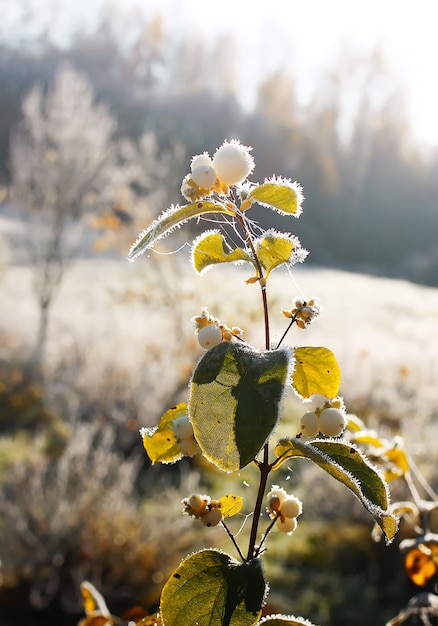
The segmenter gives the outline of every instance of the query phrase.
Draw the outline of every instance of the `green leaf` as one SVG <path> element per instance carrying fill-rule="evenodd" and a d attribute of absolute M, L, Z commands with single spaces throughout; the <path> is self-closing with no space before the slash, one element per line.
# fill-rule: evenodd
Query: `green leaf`
<path fill-rule="evenodd" d="M 303 442 L 297 438 L 286 438 L 279 441 L 275 449 L 278 459 L 275 465 L 275 469 L 285 460 L 295 457 L 300 457 L 310 459 L 328 473 L 346 486 L 356 495 L 363 505 L 371 514 L 384 533 L 388 544 L 394 538 L 397 528 L 397 518 L 388 511 L 389 503 L 388 487 L 380 474 L 356 446 L 344 442 L 329 440 L 315 440 L 309 443 Z"/>
<path fill-rule="evenodd" d="M 271 230 L 266 232 L 263 236 L 256 241 L 256 247 L 257 255 L 263 268 L 267 271 L 265 278 L 267 278 L 270 272 L 275 268 L 283 264 L 292 262 L 295 249 L 301 249 L 298 240 L 292 235 L 284 233 L 278 233 L 275 231 Z"/>
<path fill-rule="evenodd" d="M 246 261 L 253 264 L 251 256 L 242 248 L 236 248 L 232 250 L 229 248 L 222 234 L 218 231 L 210 231 L 200 235 L 195 241 L 192 253 L 192 261 L 194 269 L 201 274 L 205 272 L 209 267 L 215 264 L 234 262 L 241 262 Z"/>
<path fill-rule="evenodd" d="M 151 428 L 144 428 L 140 430 L 142 437 L 144 447 L 150 459 L 153 464 L 157 462 L 166 463 L 172 463 L 182 458 L 181 450 L 172 427 L 174 420 L 187 414 L 187 403 L 181 403 L 176 406 L 166 411 L 160 420 L 158 426 Z"/>
<path fill-rule="evenodd" d="M 128 256 L 128 260 L 133 261 L 147 250 L 153 247 L 156 242 L 190 219 L 201 215 L 205 213 L 224 213 L 230 215 L 234 215 L 234 213 L 221 204 L 209 201 L 200 201 L 181 206 L 177 205 L 171 207 L 165 211 L 147 228 L 140 234 L 137 240 L 130 249 Z"/>
<path fill-rule="evenodd" d="M 220 505 L 220 509 L 224 517 L 229 517 L 233 516 L 237 514 L 241 511 L 243 503 L 243 499 L 239 496 L 233 494 L 229 494 L 224 496 L 219 499 Z"/>
<path fill-rule="evenodd" d="M 304 618 L 300 617 L 281 615 L 268 615 L 262 619 L 257 626 L 263 626 L 261 625 L 272 626 L 315 626 L 311 622 Z"/>
<path fill-rule="evenodd" d="M 160 607 L 163 623 L 167 626 L 186 626 L 190 624 L 199 624 L 203 626 L 254 626 L 258 621 L 261 614 L 261 609 L 266 592 L 266 584 L 260 560 L 255 559 L 247 564 L 240 564 L 228 555 L 216 550 L 203 550 L 186 558 L 172 575 L 163 588 Z"/>
<path fill-rule="evenodd" d="M 298 217 L 301 213 L 301 203 L 303 199 L 301 188 L 298 183 L 292 183 L 290 180 L 279 177 L 272 177 L 250 191 L 247 197 L 256 201 L 260 204 L 269 208 L 273 208 L 282 214 Z"/>
<path fill-rule="evenodd" d="M 338 395 L 341 374 L 340 369 L 335 356 L 329 349 L 322 347 L 300 347 L 295 349 L 294 353 L 295 357 L 295 367 L 292 376 L 292 385 L 299 396 L 304 399 L 309 397 L 314 394 L 319 394 L 331 399 Z"/>
<path fill-rule="evenodd" d="M 189 415 L 194 431 L 195 437 L 205 457 L 222 469 L 228 472 L 235 471 L 245 466 L 255 458 L 277 423 L 279 415 L 279 406 L 286 384 L 289 362 L 289 353 L 288 349 L 260 352 L 244 344 L 227 341 L 207 351 L 197 364 L 190 384 Z"/>

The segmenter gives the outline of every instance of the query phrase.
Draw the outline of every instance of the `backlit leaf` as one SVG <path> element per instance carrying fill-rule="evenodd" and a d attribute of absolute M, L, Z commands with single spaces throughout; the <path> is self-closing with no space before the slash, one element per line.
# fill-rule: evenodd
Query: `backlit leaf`
<path fill-rule="evenodd" d="M 308 398 L 314 394 L 319 394 L 329 398 L 337 397 L 339 389 L 341 376 L 340 369 L 335 356 L 329 349 L 322 347 L 300 347 L 295 349 L 295 366 L 292 377 L 292 385 L 299 396 L 304 399 Z"/>
<path fill-rule="evenodd" d="M 158 425 L 153 428 L 144 428 L 140 430 L 142 437 L 144 447 L 152 463 L 160 462 L 163 463 L 172 463 L 182 458 L 181 450 L 172 427 L 174 420 L 187 414 L 187 403 L 180 403 L 163 414 Z"/>
<path fill-rule="evenodd" d="M 131 248 L 128 255 L 128 260 L 133 261 L 147 250 L 153 247 L 156 242 L 184 223 L 193 218 L 206 213 L 218 213 L 234 215 L 234 213 L 221 204 L 209 201 L 199 201 L 182 206 L 175 205 L 165 211 L 147 228 L 141 233 L 136 241 Z"/>
<path fill-rule="evenodd" d="M 267 231 L 263 236 L 256 241 L 256 247 L 257 255 L 262 266 L 266 271 L 265 279 L 273 269 L 283 264 L 292 262 L 294 251 L 298 248 L 300 249 L 298 240 L 291 235 L 274 231 Z"/>
<path fill-rule="evenodd" d="M 397 528 L 397 518 L 388 510 L 389 504 L 389 496 L 387 486 L 380 474 L 365 457 L 356 446 L 343 442 L 331 440 L 314 440 L 309 443 L 304 442 L 297 438 L 287 438 L 279 441 L 275 449 L 278 460 L 274 467 L 278 467 L 285 460 L 295 457 L 300 457 L 310 459 L 328 473 L 346 486 L 356 495 L 363 505 L 371 514 L 382 530 L 388 543 L 394 538 Z"/>
<path fill-rule="evenodd" d="M 306 619 L 300 617 L 281 615 L 268 615 L 262 619 L 257 626 L 308 626 L 315 626 L 311 622 Z"/>
<path fill-rule="evenodd" d="M 229 494 L 224 496 L 219 499 L 220 505 L 220 509 L 224 517 L 229 517 L 233 516 L 237 514 L 241 511 L 243 503 L 243 499 L 239 496 L 233 494 Z"/>
<path fill-rule="evenodd" d="M 248 199 L 252 199 L 256 201 L 260 204 L 269 208 L 273 208 L 282 214 L 291 215 L 298 217 L 301 212 L 301 206 L 302 198 L 301 188 L 297 183 L 293 183 L 286 179 L 272 177 L 250 191 L 248 195 Z"/>
<path fill-rule="evenodd" d="M 259 352 L 245 344 L 226 341 L 207 351 L 197 364 L 190 385 L 189 415 L 194 431 L 195 437 L 205 457 L 222 469 L 229 472 L 240 469 L 252 461 L 258 453 L 276 425 L 279 415 L 279 407 L 287 378 L 289 362 L 289 351 L 285 349 Z"/>
<path fill-rule="evenodd" d="M 240 564 L 230 556 L 216 550 L 202 550 L 186 558 L 171 576 L 162 590 L 160 610 L 165 626 L 187 626 L 191 624 L 214 626 L 254 626 L 258 621 L 261 614 L 261 609 L 266 592 L 266 585 L 260 560 L 256 559 L 247 564 Z"/>
<path fill-rule="evenodd" d="M 240 248 L 230 249 L 227 244 L 222 234 L 218 231 L 210 231 L 199 236 L 194 242 L 192 252 L 192 261 L 194 269 L 201 274 L 213 265 L 222 263 L 237 262 L 241 262 L 246 261 L 253 264 L 252 258 L 244 249 Z"/>

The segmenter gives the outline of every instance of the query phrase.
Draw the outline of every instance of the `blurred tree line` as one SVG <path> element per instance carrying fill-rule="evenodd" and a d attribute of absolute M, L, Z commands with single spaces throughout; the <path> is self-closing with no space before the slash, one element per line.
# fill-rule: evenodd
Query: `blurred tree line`
<path fill-rule="evenodd" d="M 383 54 L 378 50 L 366 59 L 345 53 L 339 57 L 337 65 L 323 78 L 306 108 L 298 102 L 293 76 L 284 67 L 260 78 L 255 101 L 251 109 L 243 107 L 235 74 L 237 51 L 235 40 L 225 35 L 212 42 L 195 33 L 177 38 L 167 33 L 161 17 L 147 21 L 139 11 L 126 12 L 106 5 L 93 32 L 77 33 L 62 47 L 48 35 L 48 28 L 33 29 L 28 26 L 35 17 L 29 14 L 13 33 L 0 37 L 0 179 L 8 187 L 11 175 L 10 134 L 22 117 L 21 101 L 36 83 L 47 90 L 60 64 L 67 61 L 89 79 L 98 101 L 104 103 L 117 122 L 113 137 L 137 143 L 148 132 L 155 136 L 158 155 L 182 145 L 188 155 L 214 150 L 226 138 L 236 137 L 253 147 L 258 160 L 254 176 L 258 181 L 274 172 L 301 181 L 306 193 L 305 213 L 292 227 L 311 252 L 309 262 L 411 279 L 425 284 L 438 285 L 438 249 L 435 242 L 438 229 L 438 151 L 425 153 L 413 140 L 403 106 L 403 95 L 395 78 L 386 70 Z M 168 180 L 160 181 L 168 187 L 166 197 L 178 202 L 180 181 L 188 166 L 175 160 Z M 270 214 L 270 226 L 284 228 L 280 215 L 274 225 Z M 259 218 L 263 223 L 264 212 L 260 209 Z"/>

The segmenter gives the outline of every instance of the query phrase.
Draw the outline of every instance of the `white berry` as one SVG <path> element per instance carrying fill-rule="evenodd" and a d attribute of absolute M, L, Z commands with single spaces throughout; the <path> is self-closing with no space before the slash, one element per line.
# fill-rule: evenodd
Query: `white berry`
<path fill-rule="evenodd" d="M 206 165 L 202 165 L 195 167 L 192 173 L 192 179 L 197 185 L 203 189 L 207 190 L 212 188 L 216 181 L 216 173 L 213 167 Z"/>
<path fill-rule="evenodd" d="M 299 426 L 301 433 L 307 437 L 315 437 L 320 430 L 320 425 L 318 417 L 315 412 L 308 412 L 302 416 L 299 422 Z"/>
<path fill-rule="evenodd" d="M 180 447 L 181 453 L 185 456 L 192 457 L 199 452 L 199 447 L 195 439 L 191 438 L 192 439 L 182 439 L 180 443 Z"/>
<path fill-rule="evenodd" d="M 193 173 L 195 169 L 200 166 L 212 166 L 212 161 L 208 153 L 204 152 L 203 154 L 197 155 L 192 158 L 191 165 L 191 170 Z"/>
<path fill-rule="evenodd" d="M 200 329 L 198 333 L 198 340 L 201 347 L 205 349 L 209 349 L 219 344 L 222 340 L 222 331 L 214 324 L 208 324 Z"/>
<path fill-rule="evenodd" d="M 187 499 L 183 500 L 183 502 L 186 506 L 186 512 L 191 515 L 200 516 L 205 513 L 207 507 L 210 503 L 210 497 L 206 495 L 198 494 L 193 494 Z"/>
<path fill-rule="evenodd" d="M 293 532 L 296 528 L 297 526 L 297 522 L 296 518 L 279 517 L 276 522 L 276 526 L 278 530 L 285 533 L 289 533 Z"/>
<path fill-rule="evenodd" d="M 254 160 L 250 153 L 250 148 L 244 146 L 237 141 L 225 142 L 215 153 L 213 159 L 213 166 L 219 179 L 224 183 L 228 185 L 234 185 L 244 181 L 254 168 Z"/>
<path fill-rule="evenodd" d="M 221 509 L 215 508 L 213 509 L 212 509 L 206 513 L 201 518 L 202 523 L 206 526 L 210 527 L 218 525 L 221 522 L 222 518 L 222 514 L 220 510 Z"/>
<path fill-rule="evenodd" d="M 182 440 L 185 439 L 189 439 L 193 437 L 193 428 L 188 418 L 189 417 L 185 415 L 176 419 L 173 423 L 173 430 L 175 435 Z"/>
<path fill-rule="evenodd" d="M 302 512 L 302 503 L 296 496 L 289 495 L 283 502 L 280 509 L 281 515 L 287 518 L 295 518 L 299 516 Z"/>
<path fill-rule="evenodd" d="M 346 419 L 345 414 L 342 410 L 335 408 L 325 408 L 321 413 L 319 419 L 321 432 L 327 436 L 333 437 L 341 434 L 344 429 L 346 425 Z"/>
<path fill-rule="evenodd" d="M 276 485 L 272 485 L 271 491 L 270 491 L 267 496 L 269 502 L 270 500 L 279 498 L 280 506 L 287 497 L 287 493 L 283 488 L 279 487 Z"/>

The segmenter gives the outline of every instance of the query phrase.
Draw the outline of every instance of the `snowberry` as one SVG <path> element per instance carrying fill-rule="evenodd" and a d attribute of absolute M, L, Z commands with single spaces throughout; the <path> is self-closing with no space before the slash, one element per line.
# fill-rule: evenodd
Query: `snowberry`
<path fill-rule="evenodd" d="M 267 509 L 270 514 L 272 519 L 281 509 L 282 504 L 287 497 L 287 494 L 285 490 L 273 484 L 271 491 L 267 494 L 268 502 L 268 507 Z"/>
<path fill-rule="evenodd" d="M 185 456 L 192 457 L 199 452 L 199 446 L 194 438 L 187 439 L 182 439 L 180 443 L 180 447 L 181 453 Z"/>
<path fill-rule="evenodd" d="M 287 495 L 286 491 L 282 488 L 277 486 L 278 485 L 272 485 L 271 491 L 269 492 L 267 496 L 269 501 L 274 498 L 278 498 L 280 502 L 280 504 L 286 499 Z"/>
<path fill-rule="evenodd" d="M 320 429 L 323 434 L 333 437 L 339 435 L 344 429 L 346 425 L 346 419 L 345 414 L 342 410 L 335 408 L 325 408 L 321 413 L 319 419 L 320 425 Z"/>
<path fill-rule="evenodd" d="M 299 427 L 302 434 L 308 437 L 315 437 L 320 430 L 320 425 L 318 417 L 315 412 L 308 412 L 302 416 L 299 422 Z"/>
<path fill-rule="evenodd" d="M 198 340 L 201 347 L 205 349 L 209 349 L 219 344 L 222 340 L 222 331 L 214 324 L 208 324 L 200 329 L 198 333 Z"/>
<path fill-rule="evenodd" d="M 175 436 L 182 440 L 193 438 L 193 429 L 192 425 L 189 420 L 188 416 L 184 415 L 176 419 L 173 423 L 173 429 Z"/>
<path fill-rule="evenodd" d="M 187 510 L 196 516 L 202 515 L 206 510 L 210 502 L 210 497 L 206 495 L 198 494 L 193 494 L 188 498 L 183 501 L 187 508 Z"/>
<path fill-rule="evenodd" d="M 279 531 L 286 533 L 290 533 L 294 531 L 296 529 L 297 525 L 297 521 L 295 517 L 291 518 L 285 517 L 280 516 L 276 521 L 276 526 Z"/>
<path fill-rule="evenodd" d="M 216 181 L 216 173 L 214 169 L 209 165 L 199 165 L 193 169 L 192 175 L 192 179 L 197 185 L 203 189 L 207 190 L 212 188 Z"/>
<path fill-rule="evenodd" d="M 214 508 L 206 512 L 201 518 L 202 523 L 206 526 L 210 527 L 218 525 L 222 519 L 222 514 L 219 508 Z"/>
<path fill-rule="evenodd" d="M 194 172 L 194 171 L 197 167 L 204 166 L 208 166 L 212 167 L 212 161 L 208 153 L 204 152 L 203 154 L 197 155 L 192 158 L 191 165 L 191 171 Z"/>
<path fill-rule="evenodd" d="M 296 497 L 292 495 L 288 495 L 284 501 L 282 502 L 280 511 L 282 516 L 289 518 L 295 518 L 299 516 L 302 512 L 302 502 Z"/>
<path fill-rule="evenodd" d="M 220 147 L 219 147 L 214 155 L 212 163 L 218 177 L 222 182 L 228 185 L 235 185 L 244 181 L 254 168 L 254 160 L 250 153 L 251 148 L 244 146 L 237 141 L 226 142 Z"/>

